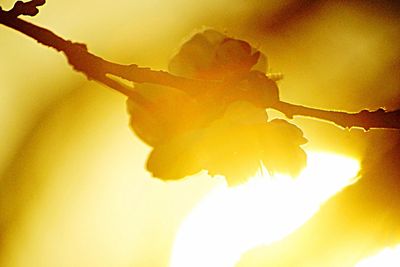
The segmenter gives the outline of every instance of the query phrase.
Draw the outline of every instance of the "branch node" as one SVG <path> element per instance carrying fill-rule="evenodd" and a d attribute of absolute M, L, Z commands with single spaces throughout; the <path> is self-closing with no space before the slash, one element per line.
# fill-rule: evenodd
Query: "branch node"
<path fill-rule="evenodd" d="M 32 0 L 33 3 L 37 6 L 42 6 L 47 2 L 44 0 Z"/>
<path fill-rule="evenodd" d="M 88 48 L 86 44 L 84 43 L 74 42 L 70 42 L 70 44 L 75 46 L 79 48 L 80 49 L 85 50 L 83 51 L 88 51 Z"/>
<path fill-rule="evenodd" d="M 15 2 L 15 3 L 13 7 L 10 11 L 6 12 L 13 17 L 17 17 L 21 15 L 33 16 L 38 15 L 39 11 L 37 7 L 45 4 L 45 0 L 34 0 L 27 2 L 19 1 Z"/>

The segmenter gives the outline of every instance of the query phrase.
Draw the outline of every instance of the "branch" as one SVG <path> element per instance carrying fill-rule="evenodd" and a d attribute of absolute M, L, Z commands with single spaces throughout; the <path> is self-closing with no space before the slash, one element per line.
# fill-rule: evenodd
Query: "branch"
<path fill-rule="evenodd" d="M 89 52 L 85 44 L 72 42 L 63 38 L 44 28 L 35 25 L 18 18 L 19 15 L 27 14 L 32 15 L 37 14 L 37 6 L 41 5 L 44 0 L 33 0 L 25 3 L 18 1 L 10 11 L 3 11 L 0 7 L 0 23 L 24 34 L 34 39 L 38 42 L 65 54 L 70 65 L 76 70 L 85 74 L 88 79 L 96 80 L 130 97 L 134 91 L 132 87 L 116 86 L 117 82 L 112 83 L 109 78 L 105 78 L 108 73 L 136 83 L 150 83 L 168 86 L 183 90 L 192 94 L 199 90 L 194 88 L 205 88 L 218 86 L 223 83 L 216 81 L 205 81 L 176 76 L 164 71 L 155 71 L 148 68 L 139 67 L 135 64 L 127 65 L 123 65 L 107 61 Z M 115 85 L 110 86 L 111 83 Z"/>
<path fill-rule="evenodd" d="M 294 116 L 303 116 L 310 117 L 332 122 L 339 126 L 346 128 L 358 127 L 367 130 L 374 128 L 383 128 L 400 129 L 400 110 L 390 111 L 386 111 L 381 108 L 375 111 L 363 110 L 357 113 L 348 113 L 340 111 L 330 111 L 312 108 L 288 103 L 280 101 L 272 105 L 272 108 L 280 111 L 285 114 L 288 118 L 292 118 Z"/>
<path fill-rule="evenodd" d="M 21 15 L 35 16 L 38 12 L 37 7 L 44 4 L 46 0 L 33 0 L 25 3 L 18 1 L 10 11 L 3 11 L 0 6 L 0 23 L 24 34 L 34 39 L 38 42 L 65 54 L 70 65 L 76 70 L 86 75 L 88 79 L 95 80 L 127 96 L 142 101 L 140 95 L 136 93 L 133 87 L 126 86 L 110 78 L 109 75 L 113 75 L 130 81 L 136 83 L 149 83 L 173 87 L 194 95 L 206 90 L 217 90 L 223 85 L 223 81 L 203 80 L 193 79 L 177 76 L 164 71 L 157 71 L 135 65 L 124 65 L 111 62 L 103 59 L 89 52 L 85 44 L 75 43 L 65 39 L 44 28 L 35 25 L 18 18 Z M 374 111 L 363 110 L 358 113 L 350 113 L 335 111 L 331 111 L 316 109 L 279 101 L 270 105 L 270 107 L 280 111 L 290 118 L 294 116 L 305 116 L 330 121 L 344 128 L 359 127 L 363 128 L 367 130 L 371 128 L 387 128 L 400 129 L 400 110 L 388 111 L 381 109 Z"/>

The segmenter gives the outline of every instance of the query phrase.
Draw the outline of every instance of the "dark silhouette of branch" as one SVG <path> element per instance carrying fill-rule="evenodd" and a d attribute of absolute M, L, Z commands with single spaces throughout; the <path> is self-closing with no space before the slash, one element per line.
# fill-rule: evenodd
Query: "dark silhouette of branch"
<path fill-rule="evenodd" d="M 213 89 L 217 90 L 224 85 L 223 81 L 215 80 L 205 80 L 193 79 L 177 76 L 164 71 L 157 71 L 135 65 L 124 65 L 111 62 L 103 59 L 89 52 L 85 44 L 72 42 L 61 37 L 48 30 L 17 18 L 21 15 L 35 16 L 38 12 L 37 7 L 45 4 L 45 0 L 33 0 L 25 3 L 18 0 L 10 11 L 5 11 L 0 8 L 0 23 L 18 31 L 34 39 L 40 43 L 64 53 L 67 58 L 69 63 L 74 69 L 83 73 L 90 79 L 95 80 L 129 97 L 137 99 L 141 97 L 135 91 L 133 87 L 126 86 L 109 77 L 111 75 L 125 79 L 135 83 L 149 83 L 162 85 L 176 88 L 184 91 L 191 95 L 195 95 L 205 90 Z M 367 130 L 371 128 L 387 128 L 400 129 L 400 110 L 388 111 L 381 109 L 374 111 L 363 110 L 357 113 L 348 113 L 340 111 L 331 111 L 318 109 L 287 103 L 279 100 L 278 102 L 269 104 L 269 107 L 277 110 L 283 113 L 290 118 L 294 116 L 305 116 L 330 121 L 344 128 L 359 127 Z"/>
<path fill-rule="evenodd" d="M 357 113 L 349 113 L 338 111 L 330 111 L 307 107 L 288 103 L 280 101 L 273 105 L 271 107 L 282 112 L 289 118 L 296 116 L 304 116 L 311 117 L 333 122 L 337 125 L 346 128 L 359 127 L 368 130 L 372 128 L 385 128 L 400 129 L 400 110 L 390 111 L 386 111 L 381 108 L 375 111 L 363 110 Z"/>

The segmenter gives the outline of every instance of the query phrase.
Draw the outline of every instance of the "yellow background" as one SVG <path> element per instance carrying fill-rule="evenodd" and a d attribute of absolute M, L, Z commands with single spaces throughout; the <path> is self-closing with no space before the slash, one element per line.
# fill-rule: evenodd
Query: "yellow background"
<path fill-rule="evenodd" d="M 167 183 L 151 178 L 143 166 L 149 149 L 129 129 L 124 97 L 94 82 L 87 81 L 84 76 L 73 71 L 63 56 L 10 29 L 0 26 L 0 33 L 0 258 L 0 267 L 45 266 L 167 266 L 175 234 L 182 219 L 194 205 L 217 182 L 203 174 L 180 182 Z M 131 1 L 125 0 L 103 1 L 49 0 L 37 16 L 28 19 L 51 30 L 67 39 L 86 43 L 92 52 L 106 59 L 122 63 L 134 63 L 156 69 L 166 69 L 168 61 L 187 35 L 205 26 L 216 28 L 234 37 L 247 40 L 267 54 L 272 72 L 283 72 L 284 80 L 280 82 L 281 98 L 286 101 L 320 108 L 357 111 L 363 108 L 397 108 L 400 103 L 399 47 L 400 33 L 398 10 L 384 1 L 375 6 L 368 1 L 318 1 L 306 5 L 306 1 L 200 1 L 166 0 Z M 310 141 L 307 147 L 333 151 L 359 157 L 363 154 L 366 139 L 385 134 L 380 131 L 365 133 L 361 130 L 344 131 L 329 123 L 306 119 L 296 119 Z M 3 9 L 11 8 L 13 1 L 0 1 Z"/>

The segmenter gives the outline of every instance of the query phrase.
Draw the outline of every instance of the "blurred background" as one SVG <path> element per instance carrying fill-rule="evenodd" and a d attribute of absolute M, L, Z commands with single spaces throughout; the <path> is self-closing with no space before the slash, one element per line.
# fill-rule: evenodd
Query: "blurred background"
<path fill-rule="evenodd" d="M 167 183 L 151 178 L 144 168 L 149 148 L 129 130 L 124 96 L 87 79 L 82 75 L 73 71 L 63 56 L 8 28 L 0 25 L 0 267 L 49 266 L 168 266 L 174 239 L 182 220 L 199 200 L 219 182 L 204 175 L 198 175 L 182 181 Z M 188 35 L 206 27 L 211 27 L 224 32 L 230 36 L 248 41 L 267 55 L 271 72 L 282 72 L 285 78 L 279 82 L 281 97 L 284 101 L 320 108 L 350 111 L 356 112 L 364 108 L 375 109 L 382 107 L 393 109 L 400 107 L 400 9 L 396 1 L 246 1 L 121 0 L 107 1 L 48 0 L 37 16 L 29 20 L 71 40 L 86 43 L 90 51 L 108 60 L 126 64 L 133 63 L 155 69 L 166 69 L 169 59 Z M 308 148 L 330 151 L 359 158 L 364 154 L 370 142 L 389 147 L 396 133 L 389 131 L 342 130 L 330 123 L 303 118 L 294 120 L 303 130 L 309 142 Z M 0 0 L 3 10 L 12 7 L 14 1 Z"/>

